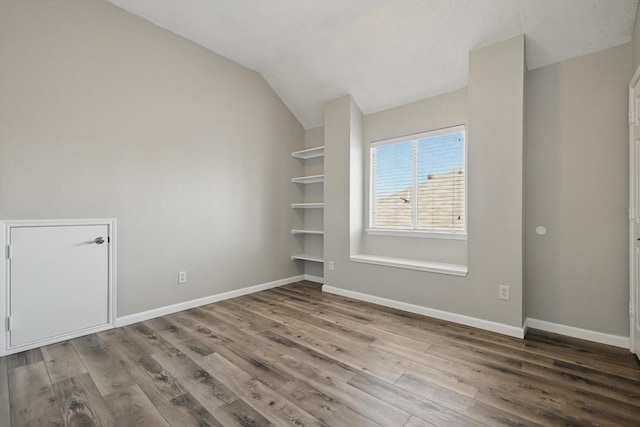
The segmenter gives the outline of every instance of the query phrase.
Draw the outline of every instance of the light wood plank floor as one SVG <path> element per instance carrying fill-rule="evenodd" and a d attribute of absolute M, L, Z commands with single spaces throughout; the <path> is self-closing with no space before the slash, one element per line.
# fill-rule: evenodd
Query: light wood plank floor
<path fill-rule="evenodd" d="M 0 426 L 269 426 L 457 426 L 538 425 L 595 426 L 640 426 L 640 364 L 629 351 L 531 330 L 525 341 L 324 293 L 314 283 L 301 283 L 221 302 L 0 359 Z"/>

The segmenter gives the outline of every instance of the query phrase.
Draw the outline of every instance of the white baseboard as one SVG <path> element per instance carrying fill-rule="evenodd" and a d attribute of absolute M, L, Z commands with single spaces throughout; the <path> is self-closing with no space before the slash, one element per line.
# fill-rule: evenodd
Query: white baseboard
<path fill-rule="evenodd" d="M 116 318 L 116 327 L 120 327 L 139 322 L 189 309 L 220 301 L 245 295 L 297 282 L 304 279 L 304 275 L 300 275 L 256 285 L 222 293 L 179 303 L 121 317 Z"/>
<path fill-rule="evenodd" d="M 334 287 L 323 285 L 322 290 L 326 292 L 363 301 L 422 315 L 474 327 L 518 338 L 524 338 L 524 329 L 521 327 L 513 326 L 463 315 L 430 308 L 366 294 Z"/>
<path fill-rule="evenodd" d="M 569 326 L 531 318 L 527 318 L 526 325 L 530 328 L 581 339 L 609 345 L 628 349 L 630 345 L 630 337 L 620 336 Z"/>
<path fill-rule="evenodd" d="M 323 285 L 322 290 L 326 292 L 426 316 L 474 327 L 518 338 L 523 338 L 528 328 L 530 328 L 628 349 L 630 345 L 630 338 L 555 323 L 531 318 L 525 319 L 522 327 L 517 327 L 500 323 L 398 301 L 339 288 Z M 116 318 L 116 328 L 212 303 L 294 283 L 303 280 L 307 280 L 319 283 L 324 283 L 324 277 L 308 275 L 300 275 L 269 282 L 179 303 L 121 317 Z"/>
<path fill-rule="evenodd" d="M 526 336 L 527 331 L 529 327 L 529 318 L 526 318 L 523 323 L 523 334 Z"/>
<path fill-rule="evenodd" d="M 303 277 L 304 277 L 304 280 L 310 281 L 322 284 L 324 283 L 324 277 L 317 276 L 305 274 Z"/>

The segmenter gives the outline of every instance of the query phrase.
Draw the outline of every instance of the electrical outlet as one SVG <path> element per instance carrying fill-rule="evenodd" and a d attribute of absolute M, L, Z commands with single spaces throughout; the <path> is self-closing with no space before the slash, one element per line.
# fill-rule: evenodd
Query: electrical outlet
<path fill-rule="evenodd" d="M 333 261 L 329 261 L 328 263 L 328 267 L 330 271 L 333 271 L 334 269 L 334 263 Z"/>
<path fill-rule="evenodd" d="M 503 300 L 510 300 L 510 286 L 504 285 L 499 285 L 499 298 Z"/>
<path fill-rule="evenodd" d="M 180 271 L 178 277 L 178 283 L 186 283 L 187 279 L 186 271 Z"/>

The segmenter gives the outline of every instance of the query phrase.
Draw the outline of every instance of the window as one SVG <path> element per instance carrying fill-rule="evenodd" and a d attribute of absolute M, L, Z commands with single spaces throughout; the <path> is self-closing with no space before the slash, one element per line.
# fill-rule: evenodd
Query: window
<path fill-rule="evenodd" d="M 409 232 L 436 235 L 466 235 L 465 148 L 465 125 L 454 127 L 398 138 L 370 143 L 370 231 L 374 232 L 383 230 Z"/>

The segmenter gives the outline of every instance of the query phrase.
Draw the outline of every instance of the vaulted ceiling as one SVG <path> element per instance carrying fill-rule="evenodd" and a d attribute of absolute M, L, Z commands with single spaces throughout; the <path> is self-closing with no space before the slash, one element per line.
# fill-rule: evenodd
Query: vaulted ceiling
<path fill-rule="evenodd" d="M 260 73 L 277 93 L 305 128 L 322 126 L 325 102 L 350 93 L 365 114 L 390 108 L 467 86 L 468 51 L 520 34 L 526 34 L 526 52 L 528 69 L 536 68 L 588 53 L 630 42 L 638 0 L 106 0 L 128 11 Z"/>

